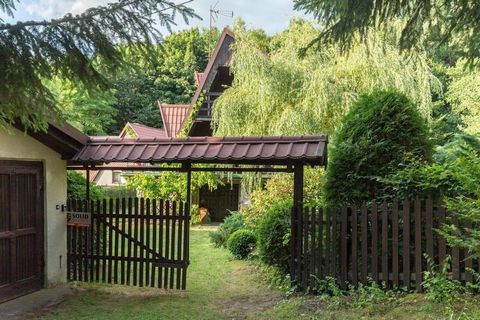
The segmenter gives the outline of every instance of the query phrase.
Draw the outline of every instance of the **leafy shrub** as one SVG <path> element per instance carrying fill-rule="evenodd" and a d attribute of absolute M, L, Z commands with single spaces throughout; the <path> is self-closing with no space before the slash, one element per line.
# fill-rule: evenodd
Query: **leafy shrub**
<path fill-rule="evenodd" d="M 240 212 L 231 212 L 231 215 L 225 218 L 224 222 L 220 225 L 218 229 L 209 233 L 211 243 L 216 247 L 226 247 L 229 236 L 236 231 L 245 227 L 244 218 L 243 214 Z"/>
<path fill-rule="evenodd" d="M 269 210 L 259 223 L 257 231 L 259 253 L 261 258 L 265 263 L 276 266 L 283 272 L 288 273 L 290 256 L 291 212 L 291 206 L 290 202 L 283 202 L 271 207 Z"/>
<path fill-rule="evenodd" d="M 240 259 L 245 259 L 254 249 L 256 245 L 256 239 L 255 234 L 251 231 L 247 229 L 240 229 L 231 234 L 227 242 L 227 246 L 229 250 L 235 258 Z"/>
<path fill-rule="evenodd" d="M 245 216 L 245 224 L 251 228 L 256 228 L 262 218 L 268 211 L 271 207 L 281 202 L 288 202 L 292 203 L 293 183 L 293 175 L 289 174 L 283 174 L 279 173 L 274 175 L 266 181 L 264 188 L 255 190 L 251 192 L 249 206 L 243 210 Z M 324 204 L 323 187 L 324 168 L 306 168 L 305 172 L 304 195 L 305 204 L 309 206 L 319 206 Z"/>
<path fill-rule="evenodd" d="M 403 94 L 394 90 L 388 91 L 376 91 L 371 94 L 361 96 L 342 120 L 333 142 L 330 150 L 329 165 L 326 172 L 325 193 L 326 199 L 329 204 L 351 204 L 381 196 L 382 184 L 378 178 L 384 177 L 396 172 L 406 159 L 429 159 L 432 151 L 432 145 L 430 141 L 426 121 L 422 118 L 415 105 Z"/>
<path fill-rule="evenodd" d="M 79 200 L 86 199 L 86 178 L 80 173 L 76 171 L 67 171 L 67 198 L 72 199 Z M 90 182 L 90 198 L 93 200 L 102 199 L 103 195 L 102 188 L 98 186 L 94 182 Z"/>
<path fill-rule="evenodd" d="M 436 266 L 428 255 L 426 256 L 430 271 L 424 272 L 424 280 L 422 284 L 426 294 L 426 298 L 431 301 L 447 304 L 452 304 L 452 302 L 459 300 L 461 294 L 465 292 L 465 288 L 457 281 L 451 280 L 448 275 L 452 258 L 448 255 L 440 269 Z"/>
<path fill-rule="evenodd" d="M 192 225 L 196 225 L 201 223 L 201 218 L 199 210 L 199 206 L 195 204 L 196 205 L 191 205 L 190 218 L 190 224 Z"/>

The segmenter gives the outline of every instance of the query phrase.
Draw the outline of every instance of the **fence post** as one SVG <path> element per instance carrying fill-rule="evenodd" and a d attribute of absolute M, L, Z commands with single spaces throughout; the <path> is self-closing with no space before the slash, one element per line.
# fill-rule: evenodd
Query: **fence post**
<path fill-rule="evenodd" d="M 303 191 L 304 169 L 302 164 L 296 164 L 294 167 L 294 179 L 293 206 L 291 220 L 291 235 L 292 233 L 291 242 L 291 279 L 298 285 L 300 285 L 302 281 L 301 276 L 302 261 L 301 260 L 302 250 L 301 245 L 302 247 L 301 222 L 303 196 Z"/>

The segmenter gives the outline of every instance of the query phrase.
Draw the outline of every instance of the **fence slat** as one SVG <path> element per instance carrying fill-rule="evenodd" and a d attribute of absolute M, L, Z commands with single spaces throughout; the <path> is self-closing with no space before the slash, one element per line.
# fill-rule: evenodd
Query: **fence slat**
<path fill-rule="evenodd" d="M 351 256 L 352 274 L 351 279 L 352 285 L 356 286 L 358 283 L 358 265 L 357 267 L 358 259 L 357 247 L 358 241 L 358 237 L 357 233 L 358 227 L 358 216 L 357 209 L 354 205 L 352 208 L 352 227 L 351 225 L 352 231 L 352 251 Z"/>
<path fill-rule="evenodd" d="M 410 282 L 411 278 L 410 271 L 410 216 L 410 203 L 407 198 L 403 202 L 403 248 L 402 246 L 403 252 L 403 286 L 410 290 Z"/>
<path fill-rule="evenodd" d="M 425 206 L 425 226 L 426 230 L 425 234 L 426 238 L 426 252 L 429 257 L 433 259 L 434 259 L 434 241 L 433 236 L 434 238 L 433 225 L 433 202 L 430 194 L 430 196 L 426 199 Z"/>
<path fill-rule="evenodd" d="M 326 239 L 325 262 L 325 269 L 326 275 L 331 276 L 331 264 L 330 266 L 331 260 L 331 210 L 332 209 L 328 208 L 325 211 L 325 215 L 326 219 L 325 224 L 326 229 L 325 232 Z"/>
<path fill-rule="evenodd" d="M 324 234 L 323 230 L 324 226 L 324 210 L 325 209 L 321 208 L 318 211 L 318 222 L 319 226 L 318 231 L 318 254 L 319 276 L 322 280 L 325 275 L 325 258 L 323 254 L 324 243 L 323 239 L 324 240 L 323 236 Z"/>
<path fill-rule="evenodd" d="M 453 280 L 461 281 L 460 280 L 460 251 L 458 247 L 453 247 L 452 250 L 452 276 Z M 455 226 L 459 226 L 458 218 L 456 214 L 452 214 L 452 221 Z"/>
<path fill-rule="evenodd" d="M 120 227 L 119 223 L 120 223 L 119 217 L 120 211 L 120 199 L 118 198 L 116 199 L 115 200 L 115 214 L 116 216 L 113 222 L 118 227 Z M 114 249 L 114 253 L 115 257 L 119 257 L 119 246 L 120 236 L 117 231 L 116 233 L 115 231 Z M 113 283 L 118 284 L 118 260 L 114 260 L 114 279 Z"/>
<path fill-rule="evenodd" d="M 128 230 L 128 234 L 132 235 L 132 221 L 131 216 L 133 212 L 133 202 L 132 198 L 128 198 L 128 214 L 127 221 L 128 227 L 127 225 Z M 131 281 L 132 267 L 132 263 L 130 260 L 127 263 L 126 285 L 130 285 Z M 130 239 L 127 239 L 127 257 L 130 258 L 132 257 L 132 243 Z"/>
<path fill-rule="evenodd" d="M 316 212 L 315 208 L 311 208 L 310 211 L 310 227 L 311 245 L 309 253 L 310 259 L 310 273 L 318 277 L 317 269 L 316 268 L 317 256 L 318 252 L 316 251 L 317 245 L 316 232 Z"/>
<path fill-rule="evenodd" d="M 165 214 L 165 205 L 163 200 L 160 200 L 159 224 L 158 231 L 159 229 L 159 236 L 158 234 L 159 241 L 159 245 L 158 249 L 159 255 L 160 257 L 164 257 L 163 252 L 163 247 L 164 227 L 163 229 L 164 224 L 163 223 L 165 219 L 164 212 Z M 162 288 L 163 274 L 163 267 L 159 266 L 158 267 L 158 288 Z"/>
<path fill-rule="evenodd" d="M 158 215 L 157 204 L 156 199 L 152 199 L 152 220 L 151 224 L 152 232 L 152 250 L 157 253 L 157 243 Z M 156 270 L 155 266 L 152 266 L 150 279 L 151 281 L 150 286 L 154 288 L 156 284 L 155 279 L 156 274 Z M 152 256 L 152 258 L 156 258 L 154 257 Z M 157 257 L 157 261 L 159 260 Z"/>
<path fill-rule="evenodd" d="M 421 203 L 420 199 L 417 197 L 414 204 L 415 224 L 415 277 L 416 291 L 421 293 L 422 273 L 422 226 Z"/>
<path fill-rule="evenodd" d="M 398 202 L 396 198 L 393 202 L 392 211 L 392 279 L 393 285 L 396 289 L 400 287 L 399 278 L 399 239 L 398 218 L 399 220 L 398 213 Z"/>
<path fill-rule="evenodd" d="M 186 290 L 187 267 L 189 263 L 189 239 L 190 217 L 190 213 L 191 215 L 190 208 L 190 203 L 188 202 L 187 201 L 184 209 L 185 211 L 184 213 L 185 217 L 184 226 L 183 249 L 183 260 L 185 264 L 182 269 L 182 290 Z"/>
<path fill-rule="evenodd" d="M 388 254 L 389 250 L 388 241 L 388 207 L 386 202 L 384 201 L 382 205 L 382 280 L 388 288 L 389 280 L 389 275 Z"/>
<path fill-rule="evenodd" d="M 150 244 L 150 233 L 152 217 L 151 216 L 151 202 L 149 198 L 147 198 L 145 203 L 146 209 L 145 215 L 146 219 L 145 220 L 145 244 L 148 249 L 151 249 Z M 150 282 L 150 263 L 147 262 L 145 265 L 145 286 L 149 286 Z M 152 258 L 154 258 L 151 251 L 147 251 L 146 254 L 146 258 L 148 261 Z"/>
<path fill-rule="evenodd" d="M 175 231 L 176 227 L 176 221 L 178 217 L 177 206 L 177 202 L 175 201 L 173 202 L 172 215 L 173 216 L 171 228 L 171 233 L 170 246 L 171 244 L 170 260 L 176 259 L 175 258 L 175 243 L 176 235 Z M 174 285 L 175 268 L 170 268 L 170 289 L 173 289 Z"/>
<path fill-rule="evenodd" d="M 96 260 L 96 264 L 95 277 L 96 282 L 100 282 L 100 269 L 101 263 L 100 256 L 101 247 L 102 236 L 101 231 L 101 223 L 99 218 L 95 216 L 94 215 L 93 219 L 96 231 L 96 247 L 95 252 L 97 256 Z M 95 213 L 100 214 L 101 212 L 101 201 L 97 199 L 96 204 L 96 208 Z"/>
<path fill-rule="evenodd" d="M 341 223 L 341 248 L 340 252 L 341 256 L 340 266 L 341 270 L 341 285 L 342 289 L 346 289 L 347 285 L 348 277 L 348 249 L 347 245 L 348 229 L 348 210 L 346 207 L 342 207 L 341 212 L 342 216 Z"/>
<path fill-rule="evenodd" d="M 468 282 L 472 282 L 473 280 L 473 274 L 467 270 L 472 269 L 473 269 L 473 260 L 470 252 L 467 251 L 469 250 L 464 250 L 465 256 L 465 281 Z M 466 221 L 465 223 L 465 227 L 467 230 L 471 230 L 472 226 L 472 222 L 470 221 Z"/>
<path fill-rule="evenodd" d="M 378 214 L 377 205 L 375 201 L 373 201 L 371 210 L 372 220 L 372 268 L 373 280 L 378 283 L 379 278 L 378 269 Z"/>
<path fill-rule="evenodd" d="M 364 202 L 361 207 L 361 260 L 362 264 L 361 271 L 361 282 L 365 285 L 367 285 L 368 271 L 368 215 L 366 202 Z"/>
<path fill-rule="evenodd" d="M 444 263 L 446 258 L 446 241 L 441 235 L 439 238 L 438 236 L 438 240 L 439 262 L 438 260 L 439 265 L 443 266 Z M 442 199 L 439 205 L 439 213 L 438 226 L 436 227 L 440 227 L 445 223 L 446 219 L 446 216 L 445 207 Z"/>
<path fill-rule="evenodd" d="M 331 273 L 333 277 L 337 278 L 338 273 L 337 270 L 337 263 L 338 241 L 337 220 L 338 212 L 336 208 L 332 210 L 332 250 L 331 267 L 332 265 Z"/>
<path fill-rule="evenodd" d="M 126 204 L 126 199 L 122 197 L 121 203 L 121 207 L 122 217 L 120 221 L 121 225 L 121 229 L 122 233 L 126 233 L 126 221 L 125 216 L 127 211 Z M 125 267 L 125 263 L 122 259 L 120 266 L 121 274 L 121 284 L 125 286 L 126 280 L 126 276 L 125 271 L 126 273 Z M 126 242 L 124 237 L 121 237 L 121 256 L 123 257 L 127 254 L 125 253 L 126 247 Z"/>
<path fill-rule="evenodd" d="M 184 216 L 184 206 L 183 202 L 180 202 L 179 206 L 178 215 L 179 219 L 178 222 L 178 226 L 177 247 L 177 255 L 176 260 L 181 262 L 182 258 L 182 224 L 184 220 L 183 218 Z M 182 269 L 178 267 L 176 269 L 176 289 L 180 289 L 181 285 L 181 277 Z"/>
<path fill-rule="evenodd" d="M 132 235 L 135 241 L 132 243 L 133 247 L 133 257 L 136 258 L 138 257 L 138 246 L 134 243 L 139 240 L 138 239 L 139 231 L 139 221 L 138 217 L 139 211 L 139 198 L 135 196 L 134 201 L 134 212 L 135 216 L 133 218 L 133 230 Z M 138 285 L 138 264 L 137 260 L 133 261 L 132 260 L 133 267 L 132 265 L 133 271 L 133 285 L 136 286 Z"/>
<path fill-rule="evenodd" d="M 171 202 L 167 200 L 166 202 L 165 200 L 165 216 L 166 220 L 165 237 L 165 258 L 168 259 L 170 258 L 170 228 Z M 167 267 L 165 268 L 164 269 L 164 281 L 163 286 L 164 288 L 168 288 L 169 281 L 169 268 Z"/>
<path fill-rule="evenodd" d="M 139 232 L 140 242 L 145 244 L 145 199 L 143 197 L 140 199 L 140 203 Z M 139 265 L 139 286 L 143 288 L 144 272 L 144 263 L 145 251 L 143 248 L 139 248 L 139 256 L 140 260 Z"/>

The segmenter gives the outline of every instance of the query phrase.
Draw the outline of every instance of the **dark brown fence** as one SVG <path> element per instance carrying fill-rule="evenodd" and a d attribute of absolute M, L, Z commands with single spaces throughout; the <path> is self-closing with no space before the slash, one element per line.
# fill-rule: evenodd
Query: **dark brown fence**
<path fill-rule="evenodd" d="M 127 199 L 113 199 L 91 202 L 87 208 L 87 201 L 69 201 L 66 209 L 70 212 L 91 212 L 91 227 L 67 226 L 67 249 L 68 253 L 67 270 L 68 279 L 73 281 L 98 282 L 138 286 L 148 286 L 162 288 L 186 289 L 186 277 L 189 255 L 188 249 L 189 233 L 189 213 L 187 204 L 153 199 L 131 198 Z"/>
<path fill-rule="evenodd" d="M 292 278 L 303 288 L 313 285 L 319 279 L 324 279 L 328 276 L 336 278 L 340 286 L 346 289 L 347 283 L 354 285 L 361 283 L 366 284 L 371 280 L 393 287 L 421 290 L 423 274 L 429 267 L 425 257 L 425 253 L 438 265 L 442 265 L 448 255 L 452 257 L 451 272 L 452 279 L 469 282 L 473 280 L 473 275 L 466 270 L 470 269 L 480 271 L 479 259 L 472 259 L 468 253 L 461 249 L 447 246 L 446 241 L 434 230 L 445 222 L 448 215 L 441 201 L 429 199 L 423 200 L 405 200 L 386 203 L 346 207 L 339 209 L 305 209 L 303 213 L 295 219 L 292 241 L 293 262 L 292 267 Z"/>

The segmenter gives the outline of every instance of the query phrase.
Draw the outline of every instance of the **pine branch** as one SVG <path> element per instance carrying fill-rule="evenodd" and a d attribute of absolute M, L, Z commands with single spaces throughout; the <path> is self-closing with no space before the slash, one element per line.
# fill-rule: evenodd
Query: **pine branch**
<path fill-rule="evenodd" d="M 101 90 L 109 87 L 109 81 L 105 75 L 114 75 L 119 69 L 127 66 L 124 57 L 125 53 L 149 60 L 154 60 L 159 53 L 153 49 L 163 37 L 158 25 L 165 26 L 169 31 L 175 23 L 176 14 L 180 13 L 186 22 L 191 18 L 199 17 L 190 8 L 184 6 L 192 0 L 177 4 L 171 1 L 161 0 L 122 0 L 116 3 L 89 9 L 80 15 L 68 14 L 61 18 L 48 21 L 29 21 L 12 24 L 0 24 L 0 129 L 19 119 L 27 127 L 38 129 L 45 127 L 47 117 L 60 111 L 53 96 L 43 83 L 44 79 L 50 79 L 56 75 L 75 81 L 80 81 L 90 90 Z M 12 0 L 0 0 L 0 8 L 13 8 Z"/>

